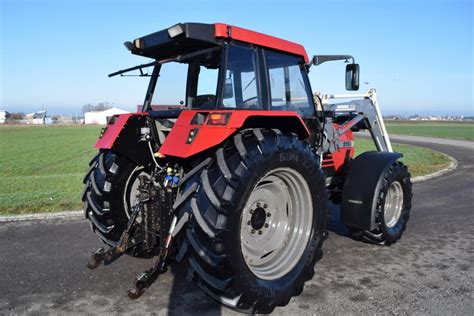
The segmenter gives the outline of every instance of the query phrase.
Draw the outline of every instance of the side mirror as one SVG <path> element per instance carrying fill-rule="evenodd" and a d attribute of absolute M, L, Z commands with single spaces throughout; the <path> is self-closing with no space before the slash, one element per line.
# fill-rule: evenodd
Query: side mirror
<path fill-rule="evenodd" d="M 234 94 L 233 93 L 233 87 L 232 80 L 228 78 L 228 79 L 225 80 L 224 91 L 224 99 L 226 99 L 233 98 Z"/>
<path fill-rule="evenodd" d="M 355 91 L 359 90 L 359 64 L 348 64 L 346 67 L 346 75 L 345 80 L 346 90 Z"/>

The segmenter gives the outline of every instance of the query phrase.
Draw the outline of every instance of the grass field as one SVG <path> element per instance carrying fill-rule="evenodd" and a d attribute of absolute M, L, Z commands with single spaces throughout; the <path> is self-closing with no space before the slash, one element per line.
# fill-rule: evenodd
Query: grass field
<path fill-rule="evenodd" d="M 99 135 L 100 128 L 96 126 L 70 127 L 49 127 L 13 126 L 11 127 L 0 127 L 0 142 L 1 146 L 0 159 L 0 214 L 7 214 L 80 209 L 82 205 L 80 199 L 83 174 L 87 169 L 88 163 L 96 151 L 93 147 L 94 141 Z"/>
<path fill-rule="evenodd" d="M 408 166 L 413 178 L 414 177 L 429 174 L 446 167 L 449 163 L 448 157 L 441 153 L 425 148 L 401 144 L 393 144 L 393 150 L 396 152 L 403 153 L 404 157 L 400 160 Z M 369 150 L 376 150 L 375 146 L 372 140 L 362 139 L 356 139 L 355 143 L 356 155 Z"/>
<path fill-rule="evenodd" d="M 453 122 L 435 121 L 437 122 L 429 121 L 387 121 L 386 126 L 389 134 L 397 134 L 422 136 L 468 140 L 473 141 L 474 139 L 474 122 Z"/>
<path fill-rule="evenodd" d="M 82 209 L 82 203 L 80 197 L 83 188 L 82 179 L 88 167 L 88 163 L 96 152 L 93 145 L 100 132 L 100 127 L 94 126 L 67 127 L 1 126 L 0 131 L 0 215 L 11 214 Z M 448 162 L 444 155 L 425 149 L 402 145 L 395 145 L 395 149 L 405 154 L 404 160 L 409 166 L 414 176 L 429 173 L 436 170 Z M 357 149 L 359 153 L 373 148 L 368 140 L 357 140 Z"/>

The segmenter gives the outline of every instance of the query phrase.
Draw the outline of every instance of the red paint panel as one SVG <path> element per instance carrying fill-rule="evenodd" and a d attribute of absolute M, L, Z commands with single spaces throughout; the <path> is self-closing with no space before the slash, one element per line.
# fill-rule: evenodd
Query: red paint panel
<path fill-rule="evenodd" d="M 323 168 L 330 167 L 334 167 L 334 161 L 332 157 L 332 154 L 323 154 L 322 166 Z"/>
<path fill-rule="evenodd" d="M 346 158 L 347 152 L 349 152 L 349 157 L 354 157 L 354 147 L 352 146 L 350 147 L 343 147 L 330 154 L 324 154 L 325 159 L 323 159 L 322 164 L 323 168 L 334 167 L 336 172 L 338 172 L 340 168 L 344 165 Z M 353 134 L 351 130 L 349 130 L 340 136 L 340 140 L 343 142 L 353 142 Z M 333 124 L 334 128 L 337 130 L 341 128 L 341 126 L 337 124 Z"/>
<path fill-rule="evenodd" d="M 306 52 L 303 46 L 299 44 L 272 36 L 257 32 L 242 28 L 221 23 L 215 23 L 215 37 L 230 38 L 240 41 L 257 45 L 282 51 L 301 56 L 304 58 L 305 63 L 310 63 Z M 229 26 L 231 29 L 230 35 L 229 37 L 228 30 Z"/>
<path fill-rule="evenodd" d="M 273 116 L 278 116 L 295 117 L 300 121 L 306 132 L 303 138 L 309 136 L 309 132 L 301 118 L 296 112 L 288 111 L 241 111 L 237 110 L 231 111 L 212 111 L 186 110 L 181 113 L 172 129 L 165 140 L 159 151 L 160 154 L 167 156 L 173 156 L 183 158 L 189 157 L 221 143 L 243 126 L 247 118 L 260 116 L 264 117 Z M 197 125 L 190 123 L 197 112 L 202 113 L 232 113 L 226 126 L 207 125 L 207 120 L 201 125 Z M 198 129 L 197 135 L 191 144 L 185 144 L 192 129 Z"/>
<path fill-rule="evenodd" d="M 100 149 L 110 149 L 113 145 L 115 141 L 126 124 L 129 118 L 134 115 L 148 115 L 145 113 L 127 113 L 113 116 L 116 117 L 115 121 L 111 124 L 107 125 L 103 134 L 102 137 L 97 140 L 94 147 Z"/>
<path fill-rule="evenodd" d="M 182 158 L 186 158 L 198 153 L 213 146 L 217 145 L 222 142 L 235 132 L 236 129 L 221 127 L 223 126 L 202 126 L 195 137 L 194 141 L 190 144 L 186 144 L 190 131 L 194 128 L 181 126 L 174 126 L 172 130 L 165 140 L 164 144 L 163 144 L 158 153 L 168 156 L 173 156 Z"/>

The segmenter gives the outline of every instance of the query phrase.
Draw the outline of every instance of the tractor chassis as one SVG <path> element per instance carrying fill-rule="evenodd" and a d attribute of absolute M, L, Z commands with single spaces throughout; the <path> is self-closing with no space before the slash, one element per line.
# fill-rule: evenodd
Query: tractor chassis
<path fill-rule="evenodd" d="M 328 199 L 341 206 L 340 219 L 353 237 L 381 245 L 390 245 L 400 239 L 406 227 L 411 207 L 412 190 L 409 170 L 400 160 L 401 154 L 393 152 L 374 90 L 354 95 L 313 95 L 308 76 L 309 68 L 328 61 L 353 60 L 346 67 L 346 91 L 359 90 L 359 66 L 351 55 L 317 55 L 310 61 L 302 45 L 226 24 L 181 23 L 123 44 L 134 54 L 155 59 L 154 62 L 118 71 L 108 76 L 123 75 L 131 71 L 140 71 L 139 76 L 151 77 L 141 111 L 112 116 L 94 146 L 101 151 L 92 160 L 84 180 L 85 188 L 82 198 L 85 206 L 85 216 L 91 223 L 92 230 L 110 248 L 94 250 L 86 266 L 91 269 L 110 264 L 124 254 L 142 258 L 157 258 L 152 266 L 137 276 L 128 295 L 131 299 L 139 298 L 173 262 L 183 262 L 189 280 L 193 280 L 209 295 L 217 301 L 240 312 L 268 314 L 302 292 L 305 282 L 312 278 L 315 264 L 322 257 L 322 241 L 327 238 Z M 154 92 L 162 65 L 173 62 L 187 64 L 186 89 L 178 106 L 152 106 Z M 368 130 L 377 150 L 355 156 L 353 131 Z M 215 76 L 215 87 L 200 84 L 208 81 L 208 75 Z M 358 99 L 334 103 L 329 99 Z M 151 74 L 142 70 L 152 66 Z"/>

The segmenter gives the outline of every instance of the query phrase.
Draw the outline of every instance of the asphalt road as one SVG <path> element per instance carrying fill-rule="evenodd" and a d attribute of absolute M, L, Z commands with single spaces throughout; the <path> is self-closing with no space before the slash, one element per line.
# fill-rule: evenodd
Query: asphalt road
<path fill-rule="evenodd" d="M 435 141 L 416 138 L 402 139 L 392 137 L 396 141 L 423 145 L 446 153 L 457 159 L 459 164 L 456 170 L 438 178 L 415 184 L 413 207 L 408 228 L 401 240 L 391 247 L 376 246 L 354 241 L 344 235 L 344 229 L 337 223 L 337 209 L 334 210 L 330 236 L 324 245 L 324 258 L 315 266 L 315 277 L 307 283 L 302 294 L 291 300 L 289 306 L 275 309 L 275 314 L 425 314 L 452 315 L 474 315 L 474 309 L 474 236 L 474 143 L 443 140 Z M 115 313 L 202 314 L 208 315 L 233 314 L 233 312 L 216 304 L 193 284 L 186 281 L 183 272 L 174 268 L 158 280 L 143 297 L 136 301 L 129 300 L 125 294 L 136 274 L 149 267 L 153 261 L 125 257 L 109 266 L 90 271 L 84 267 L 91 250 L 102 245 L 92 233 L 86 220 L 80 219 L 0 223 L 0 313 Z"/>

